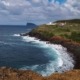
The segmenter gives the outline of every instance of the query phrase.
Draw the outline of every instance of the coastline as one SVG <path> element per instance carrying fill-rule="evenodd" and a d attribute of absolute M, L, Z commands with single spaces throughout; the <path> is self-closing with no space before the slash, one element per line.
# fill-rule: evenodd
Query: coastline
<path fill-rule="evenodd" d="M 43 41 L 48 41 L 50 43 L 55 44 L 59 44 L 63 46 L 64 47 L 66 47 L 68 52 L 71 53 L 70 56 L 72 53 L 73 56 L 73 60 L 74 58 L 75 64 L 74 69 L 80 69 L 80 44 L 70 40 L 62 38 L 59 36 L 58 37 L 56 36 L 49 39 L 45 38 L 41 35 L 39 33 L 37 34 L 36 32 L 36 34 L 32 32 L 29 32 L 29 34 L 26 34 L 32 37 L 35 37 L 42 40 Z"/>
<path fill-rule="evenodd" d="M 49 58 L 49 55 L 52 59 L 53 57 L 53 59 L 49 61 L 50 62 L 46 64 L 46 67 L 45 65 L 41 65 L 42 68 L 42 66 L 45 67 L 45 70 L 41 69 L 43 70 L 38 71 L 36 71 L 36 69 L 39 70 L 37 69 L 41 66 L 39 65 L 36 66 L 35 64 L 33 67 L 35 66 L 35 67 L 34 71 L 38 72 L 40 74 L 43 76 L 48 76 L 56 72 L 62 73 L 73 69 L 74 65 L 74 63 L 73 56 L 68 53 L 66 48 L 60 45 L 50 43 L 47 41 L 43 41 L 34 37 L 31 37 L 27 35 L 28 36 L 22 36 L 23 40 L 23 41 L 32 43 L 36 43 L 36 45 L 41 45 L 38 47 L 45 49 L 46 50 L 45 55 L 48 55 Z M 26 70 L 26 67 L 23 67 L 22 70 Z M 54 57 L 55 55 L 56 59 L 54 61 Z M 33 70 L 31 67 L 30 70 Z"/>

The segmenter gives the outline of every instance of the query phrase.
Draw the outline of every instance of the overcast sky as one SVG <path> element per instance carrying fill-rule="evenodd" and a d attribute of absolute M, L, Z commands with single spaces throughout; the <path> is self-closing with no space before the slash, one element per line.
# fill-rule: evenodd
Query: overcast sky
<path fill-rule="evenodd" d="M 37 24 L 41 24 L 56 21 L 54 20 L 67 19 L 76 18 L 80 18 L 80 0 L 0 0 L 0 24 L 26 24 L 28 22 L 32 22 Z"/>

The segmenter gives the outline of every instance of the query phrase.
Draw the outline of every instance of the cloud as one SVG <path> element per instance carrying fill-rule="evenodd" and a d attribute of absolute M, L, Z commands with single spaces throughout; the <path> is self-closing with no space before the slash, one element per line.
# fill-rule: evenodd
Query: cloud
<path fill-rule="evenodd" d="M 64 0 L 66 1 L 61 4 L 60 3 L 58 0 L 55 2 L 55 0 L 0 0 L 0 18 L 1 16 L 0 21 L 0 25 L 1 23 L 4 24 L 1 22 L 5 22 L 6 25 L 7 23 L 14 24 L 18 24 L 16 23 L 20 24 L 18 23 L 23 24 L 21 23 L 26 24 L 26 22 L 34 22 L 39 24 L 44 23 L 45 23 L 56 20 L 63 19 L 76 18 L 80 18 L 80 1 L 78 0 Z M 5 21 L 7 20 L 8 22 Z"/>
<path fill-rule="evenodd" d="M 36 3 L 40 3 L 42 1 L 40 0 L 32 0 L 32 2 Z"/>

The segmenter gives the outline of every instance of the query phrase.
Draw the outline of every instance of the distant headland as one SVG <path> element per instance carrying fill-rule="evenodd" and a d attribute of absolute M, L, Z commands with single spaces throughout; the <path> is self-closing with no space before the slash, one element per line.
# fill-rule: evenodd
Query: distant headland
<path fill-rule="evenodd" d="M 27 23 L 26 26 L 33 27 L 37 27 L 37 25 L 33 23 Z"/>

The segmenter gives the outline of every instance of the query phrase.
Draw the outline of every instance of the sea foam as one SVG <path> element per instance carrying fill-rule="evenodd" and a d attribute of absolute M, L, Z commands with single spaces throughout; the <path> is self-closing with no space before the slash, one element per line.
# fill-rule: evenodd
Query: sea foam
<path fill-rule="evenodd" d="M 62 72 L 73 69 L 74 65 L 74 61 L 72 57 L 72 55 L 71 57 L 67 51 L 67 49 L 60 45 L 55 44 L 51 44 L 47 42 L 43 41 L 40 40 L 34 37 L 26 36 L 22 36 L 22 40 L 26 42 L 30 42 L 34 44 L 36 44 L 37 48 L 38 47 L 44 48 L 46 52 L 45 51 L 45 55 L 49 56 L 54 57 L 54 53 L 53 55 L 54 51 L 56 56 L 57 56 L 55 60 L 53 60 L 53 59 L 49 61 L 49 63 L 41 65 L 37 65 L 29 66 L 25 65 L 19 69 L 27 70 L 28 69 L 33 70 L 43 75 L 44 76 L 48 76 L 55 72 Z"/>
<path fill-rule="evenodd" d="M 20 34 L 13 34 L 13 36 L 17 36 L 16 37 L 20 36 Z"/>

